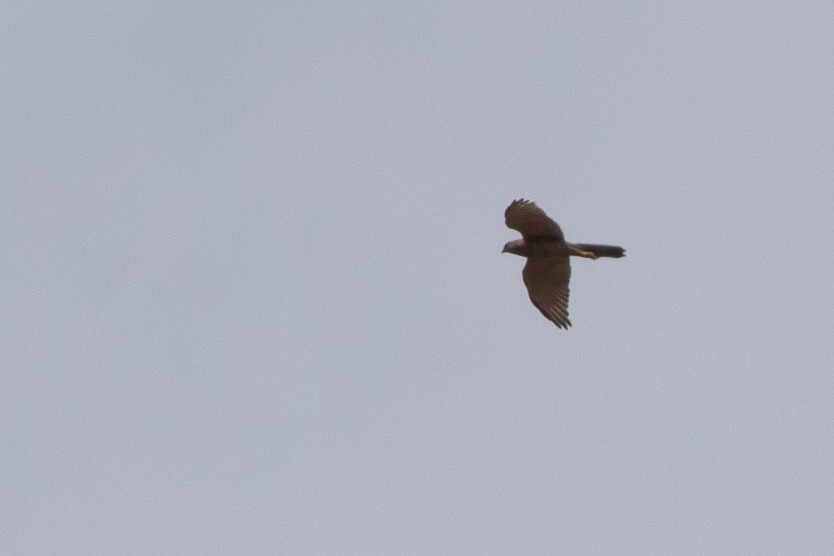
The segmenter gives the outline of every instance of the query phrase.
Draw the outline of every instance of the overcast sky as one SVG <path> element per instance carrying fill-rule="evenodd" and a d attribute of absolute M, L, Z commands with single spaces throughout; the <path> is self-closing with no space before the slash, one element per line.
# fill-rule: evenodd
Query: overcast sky
<path fill-rule="evenodd" d="M 5 2 L 0 37 L 0 256 L 0 552 L 7 554 L 478 554 L 831 554 L 834 549 L 834 225 L 834 5 L 826 2 L 130 2 L 32 2 Z M 504 227 L 503 209 L 519 196 L 534 200 L 559 222 L 569 240 L 623 245 L 625 259 L 573 260 L 570 331 L 559 330 L 530 304 L 521 279 L 522 259 L 499 251 L 517 233 Z"/>

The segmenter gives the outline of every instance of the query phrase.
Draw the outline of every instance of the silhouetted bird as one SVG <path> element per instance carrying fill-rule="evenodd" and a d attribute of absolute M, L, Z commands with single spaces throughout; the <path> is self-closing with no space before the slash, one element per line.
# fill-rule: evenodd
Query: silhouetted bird
<path fill-rule="evenodd" d="M 505 212 L 506 226 L 520 232 L 523 238 L 506 243 L 502 251 L 526 257 L 527 261 L 523 271 L 523 280 L 532 302 L 544 316 L 561 328 L 567 329 L 571 324 L 568 315 L 569 283 L 571 273 L 569 256 L 578 256 L 593 259 L 600 257 L 618 258 L 624 256 L 625 251 L 622 247 L 605 245 L 567 243 L 559 226 L 531 201 L 520 199 L 512 202 Z"/>

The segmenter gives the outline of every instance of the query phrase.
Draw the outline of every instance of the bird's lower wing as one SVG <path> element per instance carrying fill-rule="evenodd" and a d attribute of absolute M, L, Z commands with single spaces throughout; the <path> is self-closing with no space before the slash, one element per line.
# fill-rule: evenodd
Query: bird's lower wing
<path fill-rule="evenodd" d="M 528 257 L 523 273 L 523 279 L 531 300 L 544 316 L 550 320 L 560 328 L 567 329 L 571 324 L 568 315 L 569 283 L 571 271 L 568 256 L 560 256 L 551 255 Z"/>

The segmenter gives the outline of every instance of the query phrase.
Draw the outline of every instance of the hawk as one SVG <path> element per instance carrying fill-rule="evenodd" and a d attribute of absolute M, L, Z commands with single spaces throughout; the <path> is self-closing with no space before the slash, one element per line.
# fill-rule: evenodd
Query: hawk
<path fill-rule="evenodd" d="M 520 199 L 512 202 L 505 211 L 506 225 L 510 228 L 519 231 L 523 237 L 506 243 L 502 251 L 526 257 L 527 261 L 523 271 L 523 280 L 533 304 L 542 314 L 559 328 L 566 329 L 571 325 L 568 315 L 569 281 L 571 272 L 569 256 L 578 256 L 593 259 L 600 257 L 621 258 L 626 251 L 621 247 L 605 245 L 567 243 L 558 224 L 533 202 L 525 199 Z"/>

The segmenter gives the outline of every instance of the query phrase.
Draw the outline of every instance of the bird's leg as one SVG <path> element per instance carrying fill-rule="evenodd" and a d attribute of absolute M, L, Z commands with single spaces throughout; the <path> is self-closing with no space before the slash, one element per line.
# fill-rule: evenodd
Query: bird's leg
<path fill-rule="evenodd" d="M 572 255 L 574 255 L 595 260 L 598 258 L 596 254 L 590 251 L 583 250 L 577 247 L 572 245 L 570 249 Z"/>

